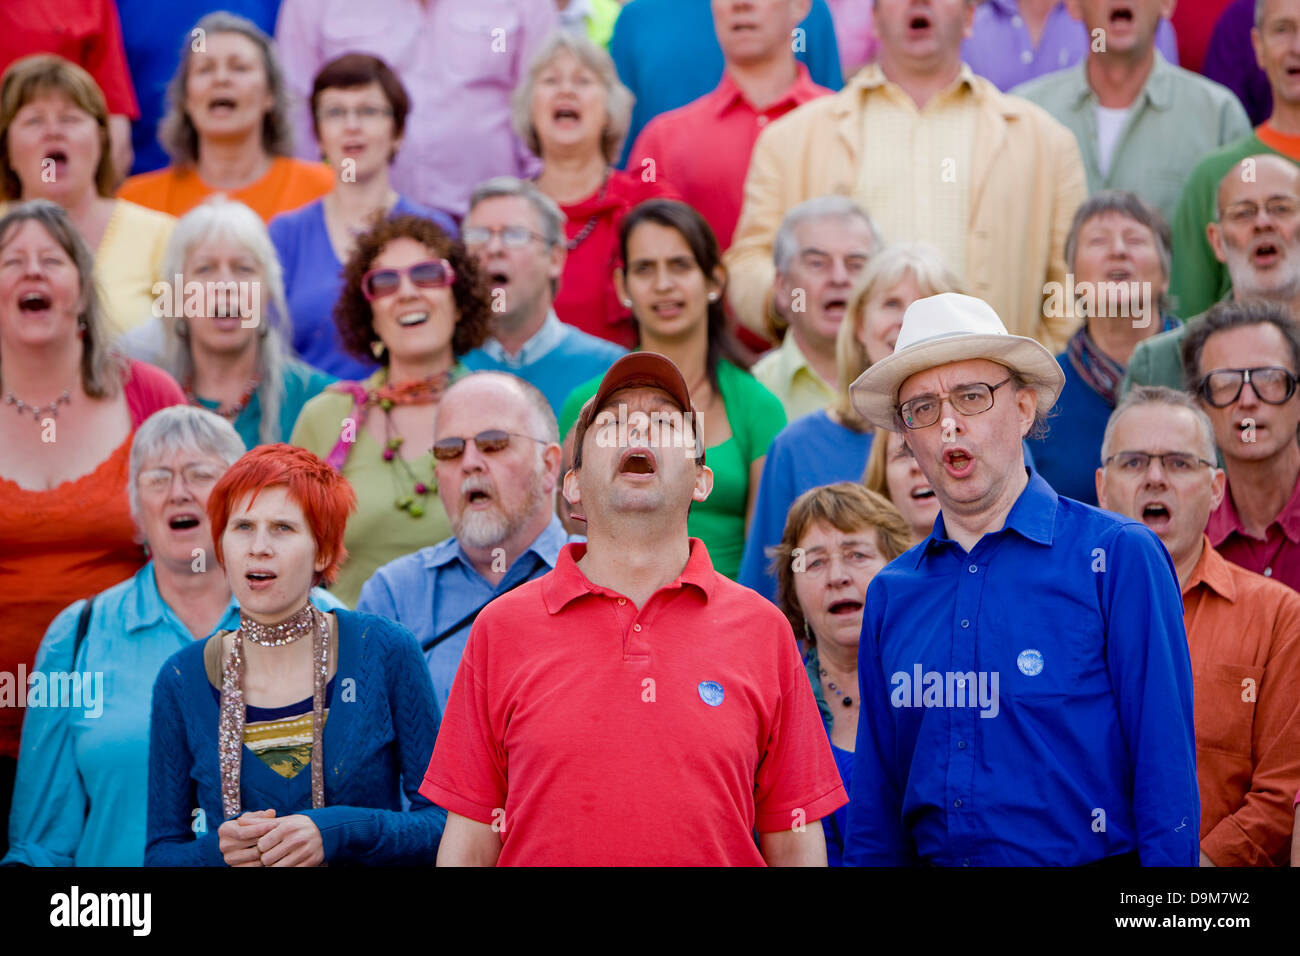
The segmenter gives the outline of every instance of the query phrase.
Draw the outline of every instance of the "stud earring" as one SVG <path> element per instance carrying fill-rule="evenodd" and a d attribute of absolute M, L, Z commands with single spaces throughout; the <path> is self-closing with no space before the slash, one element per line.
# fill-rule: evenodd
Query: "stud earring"
<path fill-rule="evenodd" d="M 714 302 L 718 301 L 719 296 L 717 292 L 710 292 L 707 297 L 709 302 Z"/>
<path fill-rule="evenodd" d="M 632 305 L 632 300 L 625 298 L 621 300 L 622 307 L 630 309 Z"/>

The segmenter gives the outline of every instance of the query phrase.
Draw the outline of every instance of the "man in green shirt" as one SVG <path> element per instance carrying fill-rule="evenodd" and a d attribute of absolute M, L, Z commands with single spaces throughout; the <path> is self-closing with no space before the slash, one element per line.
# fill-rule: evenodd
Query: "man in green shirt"
<path fill-rule="evenodd" d="M 1181 316 L 1197 315 L 1228 294 L 1229 272 L 1214 254 L 1206 238 L 1206 226 L 1214 217 L 1216 193 L 1223 176 L 1245 157 L 1272 152 L 1300 165 L 1300 73 L 1289 72 L 1294 65 L 1292 49 L 1300 32 L 1300 0 L 1257 0 L 1252 38 L 1258 63 L 1265 73 L 1272 91 L 1273 112 L 1255 131 L 1202 158 L 1186 181 L 1173 221 L 1173 269 L 1171 288 L 1175 311 Z"/>
<path fill-rule="evenodd" d="M 1231 276 L 1231 292 L 1225 298 L 1236 301 L 1260 299 L 1288 306 L 1293 316 L 1300 316 L 1300 168 L 1275 153 L 1244 158 L 1232 167 L 1218 186 L 1217 216 L 1206 228 L 1207 240 L 1216 258 Z M 1162 385 L 1182 390 L 1184 381 L 1181 347 L 1188 330 L 1203 317 L 1197 314 L 1184 325 L 1138 344 L 1130 360 L 1122 391 L 1134 385 Z"/>
<path fill-rule="evenodd" d="M 1088 56 L 1080 65 L 1042 76 L 1011 91 L 1040 105 L 1075 134 L 1083 158 L 1090 194 L 1109 189 L 1133 191 L 1170 220 L 1190 170 L 1203 155 L 1251 132 L 1248 117 L 1234 94 L 1227 88 L 1167 62 L 1155 48 L 1155 30 L 1170 0 L 1135 0 L 1124 17 L 1115 16 L 1110 0 L 1070 0 L 1071 11 L 1083 21 L 1093 39 Z"/>

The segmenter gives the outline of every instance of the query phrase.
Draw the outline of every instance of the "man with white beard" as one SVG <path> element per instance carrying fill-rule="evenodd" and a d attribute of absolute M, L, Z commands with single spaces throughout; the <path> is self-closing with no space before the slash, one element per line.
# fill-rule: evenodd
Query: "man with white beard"
<path fill-rule="evenodd" d="M 535 386 L 503 372 L 477 372 L 460 379 L 447 389 L 439 405 L 434 430 L 435 479 L 455 536 L 384 565 L 364 584 L 356 610 L 381 615 L 403 624 L 417 637 L 425 653 L 439 710 L 443 711 L 475 616 L 494 598 L 552 569 L 562 546 L 570 540 L 553 508 L 561 456 L 556 420 L 547 399 Z"/>

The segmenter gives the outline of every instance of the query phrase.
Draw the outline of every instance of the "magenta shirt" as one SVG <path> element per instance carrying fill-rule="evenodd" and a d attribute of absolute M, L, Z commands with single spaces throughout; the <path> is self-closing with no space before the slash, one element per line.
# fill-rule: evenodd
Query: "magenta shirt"
<path fill-rule="evenodd" d="M 1214 549 L 1232 563 L 1279 581 L 1300 592 L 1300 480 L 1298 480 L 1290 498 L 1268 528 L 1264 540 L 1246 535 L 1234 506 L 1229 485 L 1220 506 L 1212 512 L 1207 523 L 1206 533 Z"/>
<path fill-rule="evenodd" d="M 842 68 L 843 75 L 846 81 L 861 67 L 874 59 L 879 45 L 873 26 L 873 4 L 867 0 L 826 0 L 832 16 Z"/>
<path fill-rule="evenodd" d="M 984 0 L 975 11 L 971 36 L 962 43 L 962 58 L 974 72 L 988 79 L 1004 91 L 1042 75 L 1063 69 L 1082 61 L 1089 54 L 1090 38 L 1085 25 L 1068 14 L 1063 0 L 1052 9 L 1047 18 L 1036 49 L 1019 13 L 1017 0 Z M 1169 63 L 1178 65 L 1177 44 L 1173 28 L 1167 20 L 1162 20 L 1157 28 L 1156 47 Z"/>
<path fill-rule="evenodd" d="M 532 55 L 559 22 L 552 0 L 440 0 L 427 4 L 413 0 L 283 0 L 276 28 L 276 39 L 290 90 L 298 96 L 292 111 L 296 154 L 309 159 L 321 158 L 311 125 L 309 101 L 315 74 L 329 61 L 347 52 L 364 52 L 381 58 L 398 73 L 411 102 L 403 143 L 391 171 L 392 184 L 398 192 L 418 202 L 463 217 L 473 185 L 495 175 L 532 177 L 541 167 L 511 130 L 509 101 L 513 89 L 525 78 Z"/>

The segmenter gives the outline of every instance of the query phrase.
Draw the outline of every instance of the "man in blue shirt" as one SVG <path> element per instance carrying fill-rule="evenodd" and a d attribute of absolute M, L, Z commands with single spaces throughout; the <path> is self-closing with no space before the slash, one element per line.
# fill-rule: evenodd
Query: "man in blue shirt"
<path fill-rule="evenodd" d="M 945 293 L 919 300 L 907 308 L 895 352 L 860 376 L 851 389 L 855 408 L 876 426 L 902 431 L 942 506 L 932 535 L 884 568 L 869 585 L 859 659 L 861 705 L 845 853 L 849 865 L 1197 865 L 1200 810 L 1195 766 L 1191 671 L 1176 573 L 1167 552 L 1149 528 L 1060 496 L 1023 462 L 1022 438 L 1051 410 L 1064 381 L 1052 354 L 1032 339 L 1010 335 L 987 302 Z"/>
<path fill-rule="evenodd" d="M 561 455 L 555 418 L 544 396 L 532 385 L 506 373 L 485 372 L 468 375 L 449 387 L 440 401 L 434 430 L 435 479 L 455 536 L 380 567 L 363 587 L 356 610 L 385 616 L 404 625 L 416 636 L 425 652 L 439 709 L 444 711 L 475 613 L 497 596 L 552 569 L 562 546 L 570 540 L 553 509 Z"/>
<path fill-rule="evenodd" d="M 625 349 L 560 321 L 552 307 L 565 261 L 564 215 L 554 201 L 529 182 L 504 176 L 487 180 L 474 189 L 462 232 L 463 241 L 475 257 L 490 286 L 493 327 L 493 337 L 461 358 L 469 369 L 506 371 L 541 389 L 556 416 L 573 388 L 603 374 Z"/>

